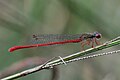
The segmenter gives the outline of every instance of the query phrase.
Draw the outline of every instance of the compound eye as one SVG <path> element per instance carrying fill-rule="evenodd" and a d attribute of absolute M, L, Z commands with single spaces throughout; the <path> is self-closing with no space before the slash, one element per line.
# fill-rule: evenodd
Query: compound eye
<path fill-rule="evenodd" d="M 96 38 L 98 39 L 101 38 L 101 34 L 96 34 Z"/>

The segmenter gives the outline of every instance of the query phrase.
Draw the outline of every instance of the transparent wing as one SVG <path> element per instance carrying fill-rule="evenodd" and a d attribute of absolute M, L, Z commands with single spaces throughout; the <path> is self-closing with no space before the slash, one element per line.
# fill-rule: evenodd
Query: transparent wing
<path fill-rule="evenodd" d="M 84 34 L 72 34 L 74 35 L 70 34 L 45 34 L 43 35 L 33 35 L 32 41 L 31 41 L 33 44 L 42 43 L 57 42 L 59 42 L 67 40 L 73 40 L 78 39 Z"/>

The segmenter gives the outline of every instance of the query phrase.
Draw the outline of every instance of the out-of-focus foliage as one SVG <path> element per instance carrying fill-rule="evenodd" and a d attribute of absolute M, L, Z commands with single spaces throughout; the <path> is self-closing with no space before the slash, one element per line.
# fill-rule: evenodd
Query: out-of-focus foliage
<path fill-rule="evenodd" d="M 30 37 L 34 34 L 74 34 L 88 32 L 92 32 L 97 31 L 101 33 L 103 37 L 100 41 L 103 42 L 119 36 L 120 22 L 120 1 L 118 0 L 0 0 L 0 69 L 1 71 L 7 68 L 14 63 L 23 59 L 34 56 L 46 57 L 63 56 L 71 54 L 80 50 L 80 44 L 74 44 L 59 46 L 45 47 L 30 49 L 21 50 L 13 52 L 12 54 L 8 52 L 8 48 L 15 45 L 19 45 L 26 44 L 29 40 Z M 113 55 L 111 56 L 106 56 L 87 60 L 69 64 L 66 66 L 60 66 L 60 75 L 59 80 L 119 80 L 120 78 L 119 73 L 120 75 L 120 64 L 119 59 L 120 61 L 120 56 L 118 55 Z M 43 71 L 18 79 L 21 80 L 49 80 L 50 76 L 50 72 L 48 71 Z M 107 51 L 119 48 L 119 46 L 115 47 L 117 48 L 114 48 L 106 50 Z"/>

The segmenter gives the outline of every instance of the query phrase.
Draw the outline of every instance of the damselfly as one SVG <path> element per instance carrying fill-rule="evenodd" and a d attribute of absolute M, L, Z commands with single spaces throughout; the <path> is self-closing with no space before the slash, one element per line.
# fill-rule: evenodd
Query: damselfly
<path fill-rule="evenodd" d="M 72 43 L 76 43 L 80 42 L 83 49 L 84 45 L 92 45 L 90 46 L 94 47 L 94 43 L 96 43 L 98 46 L 99 43 L 97 39 L 101 38 L 101 34 L 97 32 L 93 32 L 95 33 L 91 33 L 77 34 L 73 34 L 75 35 L 69 34 L 51 34 L 37 35 L 33 35 L 33 39 L 35 40 L 35 43 L 33 44 L 18 46 L 14 46 L 10 48 L 9 47 L 9 52 L 11 52 L 19 49 L 30 48 L 37 47 L 46 46 L 60 44 Z"/>

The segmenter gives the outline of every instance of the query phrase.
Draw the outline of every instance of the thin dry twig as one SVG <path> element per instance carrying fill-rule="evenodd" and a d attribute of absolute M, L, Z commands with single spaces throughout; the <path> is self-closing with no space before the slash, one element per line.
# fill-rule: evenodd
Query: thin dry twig
<path fill-rule="evenodd" d="M 29 74 L 33 74 L 32 73 L 45 69 L 48 69 L 53 67 L 59 65 L 66 63 L 75 62 L 75 61 L 87 59 L 96 57 L 106 55 L 117 53 L 119 53 L 120 51 L 120 50 L 113 51 L 105 53 L 95 54 L 94 55 L 92 54 L 91 53 L 104 49 L 117 45 L 119 45 L 120 43 L 120 38 L 118 37 L 114 39 L 101 45 L 94 47 L 96 48 L 91 48 L 81 52 L 75 53 L 71 55 L 67 56 L 63 58 L 61 59 L 63 60 L 59 59 L 52 61 L 50 61 L 50 60 L 41 65 L 31 69 L 27 70 L 24 71 L 8 77 L 1 79 L 2 80 L 10 80 L 25 76 Z M 91 54 L 91 55 L 83 57 L 81 57 L 87 54 Z"/>

